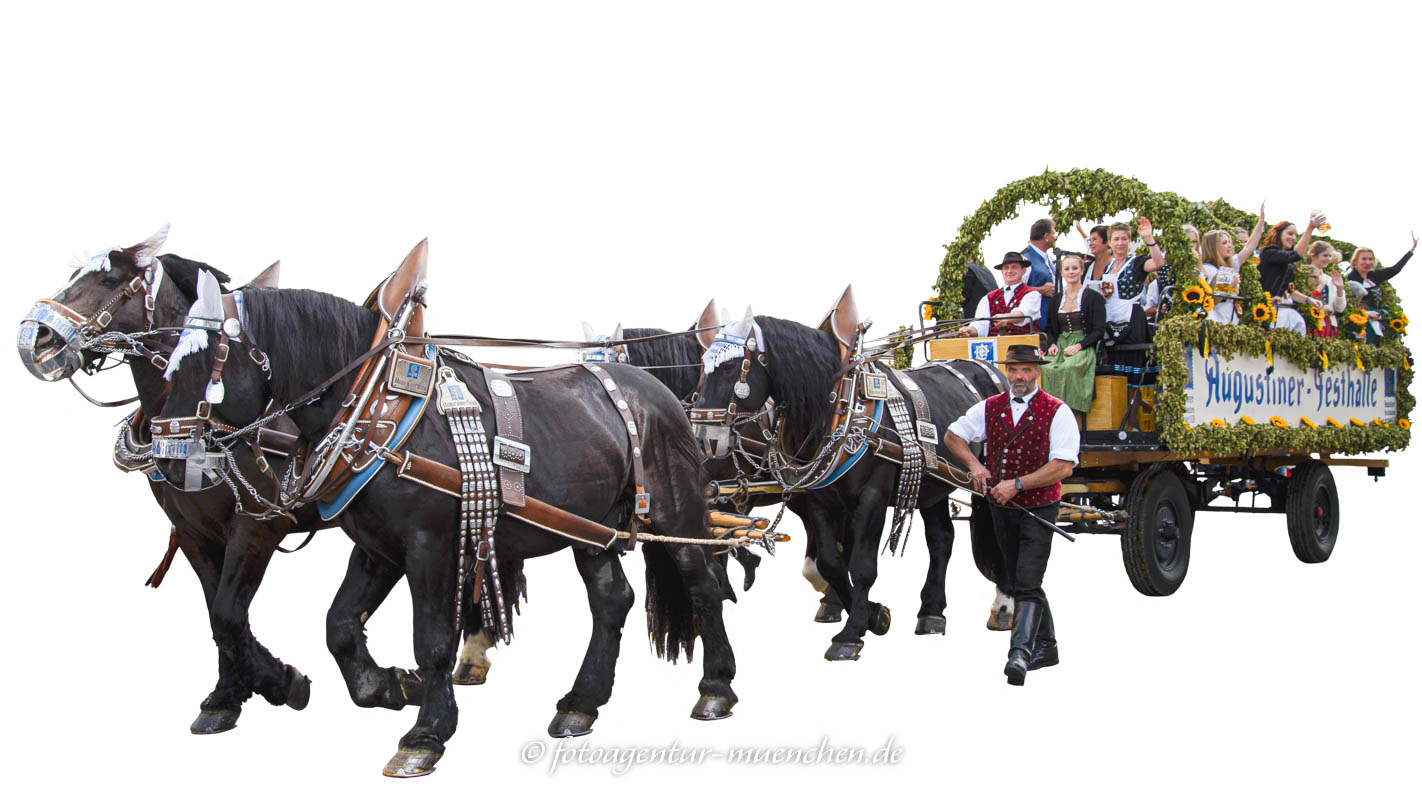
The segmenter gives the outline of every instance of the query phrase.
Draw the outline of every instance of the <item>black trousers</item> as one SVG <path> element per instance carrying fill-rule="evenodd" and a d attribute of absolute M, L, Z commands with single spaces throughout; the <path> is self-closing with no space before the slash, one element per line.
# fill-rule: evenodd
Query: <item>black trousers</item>
<path fill-rule="evenodd" d="M 1031 600 L 1046 602 L 1042 585 L 1052 545 L 1053 531 L 1032 516 L 1056 522 L 1059 502 L 1028 509 L 1031 514 L 1016 508 L 990 504 L 994 529 L 1001 555 L 1004 574 L 1000 578 L 1016 601 Z"/>

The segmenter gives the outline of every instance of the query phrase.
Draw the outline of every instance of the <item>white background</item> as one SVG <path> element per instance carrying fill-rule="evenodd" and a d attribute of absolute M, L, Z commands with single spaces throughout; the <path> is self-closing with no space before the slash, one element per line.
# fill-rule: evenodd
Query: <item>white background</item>
<path fill-rule="evenodd" d="M 1268 5 L 1012 4 L 953 9 L 944 4 L 464 4 L 34 4 L 7 8 L 0 30 L 0 213 L 7 247 L 3 308 L 12 321 L 64 282 L 71 254 L 135 242 L 171 221 L 168 251 L 210 262 L 243 279 L 280 257 L 286 282 L 360 299 L 423 236 L 432 239 L 431 330 L 576 337 L 580 323 L 687 326 L 708 299 L 814 323 L 849 281 L 878 330 L 910 321 L 960 220 L 1004 183 L 1048 168 L 1102 167 L 1199 200 L 1222 196 L 1243 209 L 1267 198 L 1273 220 L 1326 208 L 1340 238 L 1372 245 L 1390 266 L 1418 228 L 1416 7 L 1354 3 Z M 186 728 L 216 674 L 198 583 L 180 559 L 160 592 L 141 587 L 166 545 L 167 524 L 142 482 L 109 466 L 113 420 L 63 387 L 40 385 L 13 362 L 0 372 L 8 427 L 3 643 L 5 781 L 13 794 L 245 796 L 272 791 L 337 795 L 550 791 L 698 797 L 805 791 L 834 796 L 898 789 L 954 796 L 1037 793 L 1072 796 L 1336 795 L 1406 790 L 1418 741 L 1416 563 L 1422 555 L 1406 494 L 1419 477 L 1415 455 L 1397 458 L 1383 483 L 1339 470 L 1345 517 L 1333 560 L 1309 567 L 1292 558 L 1281 517 L 1205 516 L 1197 526 L 1190 576 L 1175 597 L 1145 599 L 1129 587 L 1114 538 L 1059 543 L 1047 579 L 1062 638 L 1062 664 L 1010 689 L 1001 674 L 1007 635 L 983 630 L 989 586 L 975 574 L 964 536 L 950 569 L 948 636 L 911 635 L 926 557 L 916 529 L 906 559 L 883 562 L 875 595 L 895 610 L 894 629 L 851 664 L 820 659 L 834 628 L 810 623 L 815 599 L 799 576 L 800 532 L 727 615 L 739 669 L 736 716 L 713 725 L 688 719 L 700 668 L 657 663 L 645 649 L 639 610 L 629 617 L 616 691 L 587 745 L 880 745 L 893 736 L 905 754 L 892 768 L 644 768 L 614 779 L 604 767 L 566 768 L 545 785 L 546 763 L 521 765 L 520 746 L 542 734 L 582 655 L 589 627 L 583 590 L 567 553 L 529 565 L 532 599 L 485 687 L 458 688 L 462 723 L 435 777 L 399 786 L 378 774 L 416 713 L 355 709 L 323 644 L 323 619 L 350 547 L 338 531 L 273 564 L 252 614 L 261 641 L 314 678 L 312 703 L 303 713 L 251 701 L 234 733 L 198 739 Z M 399 587 L 371 624 L 372 650 L 383 663 L 412 666 L 408 595 Z M 989 255 L 1024 245 L 1031 211 L 986 243 Z M 1416 297 L 1417 265 L 1395 283 Z M 115 398 L 129 387 L 109 379 L 95 390 Z M 640 593 L 640 555 L 626 564 Z"/>

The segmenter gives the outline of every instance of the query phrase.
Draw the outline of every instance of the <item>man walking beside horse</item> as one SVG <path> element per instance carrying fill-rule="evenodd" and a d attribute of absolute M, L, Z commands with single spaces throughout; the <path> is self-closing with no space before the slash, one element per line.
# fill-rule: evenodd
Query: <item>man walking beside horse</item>
<path fill-rule="evenodd" d="M 1011 589 L 1016 603 L 1009 656 L 1004 671 L 1010 685 L 1024 685 L 1026 672 L 1059 663 L 1052 613 L 1042 587 L 1054 532 L 1044 522 L 1056 523 L 1062 479 L 1070 475 L 1078 457 L 1080 434 L 1069 406 L 1038 388 L 1043 360 L 1038 349 L 1030 345 L 1010 345 L 1004 363 L 1011 390 L 976 403 L 949 427 L 944 439 L 955 459 L 969 470 L 976 485 L 989 498 L 995 534 L 1001 551 L 1005 582 Z M 985 443 L 982 462 L 973 454 L 969 443 Z"/>

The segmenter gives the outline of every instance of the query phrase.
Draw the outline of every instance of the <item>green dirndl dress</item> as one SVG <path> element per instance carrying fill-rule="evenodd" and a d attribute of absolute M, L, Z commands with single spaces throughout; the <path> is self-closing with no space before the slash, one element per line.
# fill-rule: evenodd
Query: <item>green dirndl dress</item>
<path fill-rule="evenodd" d="M 1062 315 L 1063 331 L 1057 341 L 1058 353 L 1054 356 L 1045 356 L 1048 362 L 1042 366 L 1041 387 L 1048 394 L 1061 400 L 1074 410 L 1084 414 L 1089 412 L 1094 396 L 1094 383 L 1096 363 L 1096 352 L 1094 348 L 1083 348 L 1070 357 L 1063 354 L 1067 346 L 1080 343 L 1084 338 L 1080 311 Z"/>

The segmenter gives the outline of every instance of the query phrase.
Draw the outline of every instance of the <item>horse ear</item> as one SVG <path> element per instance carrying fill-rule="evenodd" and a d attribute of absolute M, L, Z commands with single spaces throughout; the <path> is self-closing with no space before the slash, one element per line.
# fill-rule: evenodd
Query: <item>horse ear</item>
<path fill-rule="evenodd" d="M 596 340 L 596 333 L 590 324 L 584 321 L 582 323 L 582 327 L 584 335 L 584 341 L 588 342 L 592 342 Z"/>
<path fill-rule="evenodd" d="M 611 336 L 611 341 L 621 341 L 623 337 L 623 332 L 622 323 L 618 322 Z"/>
<path fill-rule="evenodd" d="M 747 322 L 754 323 L 754 315 L 752 309 L 752 307 L 748 305 L 746 311 L 743 321 Z"/>
<path fill-rule="evenodd" d="M 250 288 L 277 288 L 279 284 L 281 262 L 278 260 L 272 264 L 252 280 L 248 285 Z"/>
<path fill-rule="evenodd" d="M 695 336 L 703 350 L 707 349 L 714 341 L 716 334 L 717 320 L 715 299 L 712 299 L 703 310 L 694 327 L 701 330 Z"/>
<path fill-rule="evenodd" d="M 164 224 L 160 229 L 147 239 L 127 249 L 133 259 L 135 266 L 141 269 L 145 269 L 151 264 L 153 259 L 164 244 L 169 231 L 169 224 Z"/>
<path fill-rule="evenodd" d="M 721 324 L 723 327 L 730 324 L 731 318 L 728 308 L 722 307 L 720 311 L 720 316 Z"/>

